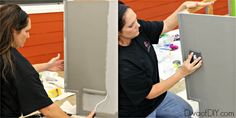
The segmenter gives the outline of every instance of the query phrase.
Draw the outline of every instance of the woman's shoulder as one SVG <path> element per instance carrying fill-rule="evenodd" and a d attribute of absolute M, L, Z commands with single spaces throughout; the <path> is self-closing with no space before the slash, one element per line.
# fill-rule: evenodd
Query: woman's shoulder
<path fill-rule="evenodd" d="M 11 55 L 14 57 L 16 57 L 19 58 L 17 57 L 22 58 L 23 57 L 20 53 L 16 48 L 11 48 L 10 51 L 11 51 Z"/>
<path fill-rule="evenodd" d="M 31 74 L 33 73 L 37 73 L 37 72 L 33 67 L 31 63 L 20 53 L 17 49 L 13 48 L 11 50 L 12 59 L 15 67 L 17 71 L 19 71 L 21 73 L 25 73 L 25 75 Z"/>
<path fill-rule="evenodd" d="M 138 23 L 140 24 L 141 29 L 146 30 L 155 30 L 160 28 L 161 30 L 164 24 L 164 22 L 162 21 L 152 21 L 146 20 L 138 19 Z"/>
<path fill-rule="evenodd" d="M 13 62 L 14 62 L 17 63 L 15 62 L 20 63 L 29 63 L 27 59 L 15 48 L 12 48 L 11 50 L 11 54 Z"/>

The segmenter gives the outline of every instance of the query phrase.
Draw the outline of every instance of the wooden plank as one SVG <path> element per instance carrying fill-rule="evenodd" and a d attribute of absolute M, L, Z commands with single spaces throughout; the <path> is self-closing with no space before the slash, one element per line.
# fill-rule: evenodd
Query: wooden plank
<path fill-rule="evenodd" d="M 36 14 L 29 14 L 30 18 L 31 18 L 32 24 L 37 23 L 44 22 L 59 21 L 63 21 L 63 14 L 64 16 L 63 12 L 56 12 L 52 13 L 48 13 Z"/>
<path fill-rule="evenodd" d="M 30 33 L 33 34 L 40 34 L 54 32 L 59 31 L 63 31 L 63 22 L 61 21 L 56 21 L 52 22 L 45 22 L 32 24 L 32 27 Z"/>
<path fill-rule="evenodd" d="M 29 47 L 25 47 L 21 49 L 18 50 L 24 55 L 24 56 L 28 58 L 34 56 L 42 55 L 52 53 L 59 52 L 64 50 L 63 47 L 63 45 L 64 47 L 63 42 L 59 42 L 57 43 L 53 43 L 41 45 Z"/>
<path fill-rule="evenodd" d="M 26 42 L 24 47 L 33 46 L 42 45 L 46 44 L 51 43 L 63 42 L 64 41 L 63 38 L 63 32 L 53 32 L 51 33 L 47 33 L 39 35 L 30 35 L 30 37 Z"/>
<path fill-rule="evenodd" d="M 162 14 L 166 14 L 166 17 L 170 15 L 170 14 L 176 10 L 181 3 L 179 2 L 171 2 L 173 3 L 169 3 L 164 5 L 154 7 L 147 9 L 137 12 L 138 17 L 142 19 L 149 19 L 153 17 L 158 15 L 159 16 L 164 15 Z M 160 20 L 158 19 L 151 19 L 154 20 Z"/>

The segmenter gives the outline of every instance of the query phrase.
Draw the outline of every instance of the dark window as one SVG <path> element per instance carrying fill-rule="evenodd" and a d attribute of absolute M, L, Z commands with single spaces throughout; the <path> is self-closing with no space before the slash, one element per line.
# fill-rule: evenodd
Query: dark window
<path fill-rule="evenodd" d="M 41 3 L 59 3 L 64 1 L 62 0 L 0 0 L 0 4 L 11 3 L 22 4 L 26 4 Z"/>

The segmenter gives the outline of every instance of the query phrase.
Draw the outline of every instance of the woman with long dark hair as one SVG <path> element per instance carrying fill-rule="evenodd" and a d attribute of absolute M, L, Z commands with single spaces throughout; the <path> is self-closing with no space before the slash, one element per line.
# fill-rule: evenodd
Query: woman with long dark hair
<path fill-rule="evenodd" d="M 26 115 L 37 110 L 39 110 L 44 116 L 54 118 L 67 118 L 68 116 L 55 104 L 51 100 L 46 93 L 42 84 L 39 78 L 39 74 L 27 60 L 27 59 L 18 52 L 16 48 L 20 48 L 23 47 L 26 40 L 29 36 L 29 32 L 31 28 L 31 21 L 27 13 L 21 9 L 18 5 L 14 4 L 6 4 L 0 7 L 0 79 L 1 85 L 0 102 L 0 117 L 19 117 L 23 114 Z"/>

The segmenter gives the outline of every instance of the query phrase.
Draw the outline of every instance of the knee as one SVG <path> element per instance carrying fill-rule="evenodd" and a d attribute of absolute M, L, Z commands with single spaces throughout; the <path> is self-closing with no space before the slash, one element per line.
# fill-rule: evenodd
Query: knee
<path fill-rule="evenodd" d="M 187 104 L 182 104 L 182 106 L 180 106 L 179 105 L 178 110 L 174 111 L 171 113 L 170 112 L 171 116 L 171 117 L 176 118 L 191 118 L 192 114 L 193 114 L 193 110 L 191 106 L 190 105 L 186 103 Z"/>
<path fill-rule="evenodd" d="M 184 115 L 184 116 L 189 117 L 191 117 L 192 113 L 193 115 L 193 110 L 191 106 L 190 106 L 188 103 L 184 109 L 184 113 L 183 111 Z"/>

